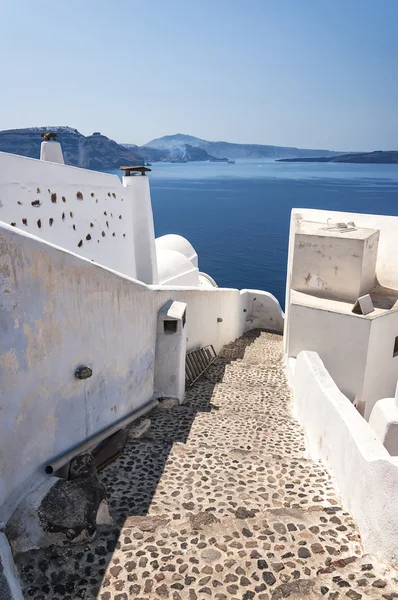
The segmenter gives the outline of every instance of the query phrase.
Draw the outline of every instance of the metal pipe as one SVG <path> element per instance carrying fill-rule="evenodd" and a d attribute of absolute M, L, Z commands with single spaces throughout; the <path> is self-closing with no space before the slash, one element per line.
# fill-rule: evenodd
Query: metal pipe
<path fill-rule="evenodd" d="M 127 425 L 145 414 L 159 404 L 158 400 L 152 400 L 143 407 L 104 430 L 67 453 L 54 461 L 45 466 L 45 470 L 46 474 L 51 475 L 60 469 L 77 456 L 89 450 Z"/>

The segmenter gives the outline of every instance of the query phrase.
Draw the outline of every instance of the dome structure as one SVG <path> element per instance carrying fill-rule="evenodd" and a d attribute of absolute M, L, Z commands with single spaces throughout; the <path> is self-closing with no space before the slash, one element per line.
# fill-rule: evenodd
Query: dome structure
<path fill-rule="evenodd" d="M 185 238 L 179 235 L 175 234 L 168 234 L 155 239 L 156 246 L 157 252 L 164 250 L 170 250 L 178 252 L 185 256 L 192 264 L 196 269 L 198 266 L 198 256 L 195 250 L 189 241 Z"/>
<path fill-rule="evenodd" d="M 192 286 L 199 287 L 199 271 L 185 255 L 175 250 L 163 249 L 157 247 L 157 261 L 159 284 L 164 285 Z"/>

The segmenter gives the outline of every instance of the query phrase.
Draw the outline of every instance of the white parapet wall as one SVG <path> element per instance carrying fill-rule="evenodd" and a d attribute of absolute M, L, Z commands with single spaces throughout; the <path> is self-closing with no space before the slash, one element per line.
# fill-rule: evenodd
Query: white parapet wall
<path fill-rule="evenodd" d="M 30 233 L 90 260 L 132 277 L 137 277 L 136 258 L 136 242 L 134 228 L 134 206 L 140 202 L 134 187 L 125 188 L 117 176 L 0 152 L 0 221 Z M 130 177 L 136 185 L 139 180 L 148 178 Z M 140 256 L 146 256 L 143 252 L 147 247 L 140 248 Z M 53 145 L 58 142 L 46 142 Z"/>
<path fill-rule="evenodd" d="M 250 290 L 244 289 L 240 291 L 242 302 L 242 306 L 246 316 L 244 330 L 246 331 L 257 328 L 261 328 L 278 333 L 283 333 L 284 327 L 284 314 L 278 301 L 273 295 L 267 292 L 259 290 Z"/>
<path fill-rule="evenodd" d="M 44 478 L 44 464 L 62 455 L 81 443 L 147 403 L 153 397 L 153 387 L 156 333 L 156 299 L 145 285 L 109 270 L 10 226 L 0 225 L 0 296 L 2 308 L 2 333 L 0 337 L 0 434 L 1 456 L 0 487 L 0 521 L 6 521 L 21 498 Z M 75 377 L 75 369 L 84 365 L 92 369 L 92 377 L 83 381 Z"/>
<path fill-rule="evenodd" d="M 170 299 L 185 303 L 187 307 L 186 316 L 186 349 L 189 351 L 212 344 L 217 352 L 226 344 L 238 338 L 244 332 L 244 317 L 239 290 L 223 288 L 203 289 L 184 287 L 160 287 L 150 286 L 161 306 Z"/>
<path fill-rule="evenodd" d="M 303 351 L 298 355 L 292 376 L 295 413 L 305 430 L 312 459 L 324 459 L 329 466 L 340 491 L 343 503 L 356 519 L 359 526 L 365 551 L 382 555 L 393 564 L 398 565 L 398 459 L 390 456 L 369 425 L 361 416 L 349 400 L 339 390 L 316 353 Z"/>

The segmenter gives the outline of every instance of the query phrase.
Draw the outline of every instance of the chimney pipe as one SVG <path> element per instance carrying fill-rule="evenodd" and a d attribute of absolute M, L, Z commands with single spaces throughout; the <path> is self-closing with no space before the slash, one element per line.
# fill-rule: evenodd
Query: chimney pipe
<path fill-rule="evenodd" d="M 64 161 L 62 149 L 61 144 L 56 140 L 58 135 L 54 132 L 45 132 L 40 135 L 43 139 L 41 145 L 40 160 L 61 164 L 65 164 Z"/>

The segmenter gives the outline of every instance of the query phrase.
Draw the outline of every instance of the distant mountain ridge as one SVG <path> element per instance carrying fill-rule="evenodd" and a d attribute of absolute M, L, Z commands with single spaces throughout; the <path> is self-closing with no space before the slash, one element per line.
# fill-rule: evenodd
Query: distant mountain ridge
<path fill-rule="evenodd" d="M 117 168 L 123 165 L 129 165 L 160 161 L 175 162 L 208 161 L 219 159 L 265 158 L 276 159 L 280 158 L 321 157 L 335 156 L 339 153 L 325 150 L 310 150 L 276 146 L 207 141 L 190 135 L 178 134 L 167 136 L 153 140 L 143 146 L 138 146 L 134 144 L 120 144 L 99 132 L 95 132 L 91 135 L 85 136 L 76 129 L 68 126 L 44 126 L 0 131 L 0 151 L 8 152 L 38 159 L 40 155 L 41 133 L 47 131 L 55 131 L 62 146 L 66 164 L 90 169 L 103 170 Z"/>
<path fill-rule="evenodd" d="M 145 146 L 141 147 L 134 144 L 120 144 L 98 132 L 86 137 L 76 129 L 68 126 L 44 126 L 0 131 L 0 151 L 7 152 L 34 158 L 39 158 L 42 139 L 40 134 L 46 131 L 53 131 L 57 133 L 58 139 L 62 146 L 65 163 L 74 166 L 99 170 L 113 169 L 125 165 L 143 164 L 148 161 L 188 162 L 193 161 L 206 161 L 212 158 L 205 150 L 199 147 L 185 144 L 175 149 L 160 149 L 150 148 Z"/>
<path fill-rule="evenodd" d="M 90 136 L 85 136 L 76 129 L 66 126 L 44 126 L 0 131 L 0 151 L 8 152 L 33 158 L 40 158 L 41 133 L 47 131 L 57 132 L 58 140 L 62 145 L 65 163 L 71 165 L 91 169 L 102 170 L 115 168 L 127 164 L 141 164 L 144 160 L 137 147 L 127 148 L 97 132 Z"/>
<path fill-rule="evenodd" d="M 338 152 L 321 149 L 301 149 L 293 147 L 253 144 L 241 144 L 222 141 L 210 141 L 184 134 L 174 134 L 151 140 L 141 148 L 153 148 L 159 150 L 175 150 L 187 144 L 193 147 L 198 147 L 204 150 L 210 155 L 220 159 L 225 157 L 237 159 L 241 158 L 289 158 L 331 156 L 338 155 Z"/>

